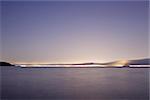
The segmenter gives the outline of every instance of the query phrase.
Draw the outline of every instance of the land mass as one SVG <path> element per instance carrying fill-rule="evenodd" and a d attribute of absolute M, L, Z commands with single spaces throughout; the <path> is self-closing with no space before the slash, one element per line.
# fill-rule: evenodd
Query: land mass
<path fill-rule="evenodd" d="M 147 67 L 148 66 L 149 68 L 150 62 L 150 58 L 146 58 L 144 59 L 129 60 L 123 61 L 122 60 L 110 62 L 104 63 L 95 63 L 91 62 L 87 63 L 83 63 L 69 64 L 40 64 L 42 68 L 42 65 L 54 66 L 53 65 L 55 66 L 56 65 L 62 66 L 60 65 L 64 66 L 67 65 L 65 66 L 71 65 L 77 67 L 84 65 L 85 67 L 87 65 L 88 68 L 89 66 L 92 67 L 106 67 L 104 68 L 111 67 L 128 67 L 132 65 L 140 65 L 138 66 L 143 65 L 145 65 Z M 7 62 L 0 62 L 0 66 L 16 66 Z M 24 65 L 36 67 L 38 66 L 32 66 L 35 64 L 26 64 Z M 23 65 L 22 63 L 20 66 Z"/>
<path fill-rule="evenodd" d="M 0 66 L 16 66 L 7 62 L 0 62 Z"/>

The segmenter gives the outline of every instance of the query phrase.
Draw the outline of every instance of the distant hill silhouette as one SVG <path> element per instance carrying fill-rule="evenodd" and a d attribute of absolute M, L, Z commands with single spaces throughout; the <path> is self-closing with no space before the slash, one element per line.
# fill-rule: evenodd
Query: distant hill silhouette
<path fill-rule="evenodd" d="M 103 65 L 108 67 L 112 66 L 116 67 L 114 66 L 118 67 L 116 66 L 129 67 L 131 65 L 150 65 L 150 58 L 146 58 L 144 59 L 130 60 L 123 61 L 123 60 L 116 61 L 104 63 L 96 63 L 92 62 L 82 63 L 68 64 L 46 64 L 49 65 Z M 7 62 L 0 62 L 0 66 L 16 66 L 12 64 Z M 32 67 L 32 64 L 31 65 Z"/>
<path fill-rule="evenodd" d="M 125 66 L 132 65 L 150 65 L 150 59 L 148 58 L 144 58 L 146 59 L 142 59 L 132 60 L 127 60 L 127 64 L 126 62 Z M 102 65 L 112 65 L 117 63 L 121 61 L 114 61 L 112 62 L 102 63 Z"/>
<path fill-rule="evenodd" d="M 15 66 L 7 62 L 0 62 L 0 66 Z"/>
<path fill-rule="evenodd" d="M 132 60 L 129 61 L 129 65 L 150 65 L 150 59 L 147 58 L 145 59 Z"/>
<path fill-rule="evenodd" d="M 89 63 L 85 63 L 73 64 L 70 65 L 92 65 L 99 64 L 101 63 L 96 63 L 90 62 Z"/>

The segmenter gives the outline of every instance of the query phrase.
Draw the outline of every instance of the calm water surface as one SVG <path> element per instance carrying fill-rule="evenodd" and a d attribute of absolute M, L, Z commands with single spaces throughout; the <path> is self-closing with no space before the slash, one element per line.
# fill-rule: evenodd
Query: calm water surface
<path fill-rule="evenodd" d="M 146 68 L 18 68 L 8 67 L 5 67 L 1 68 L 1 84 L 2 92 L 1 94 L 2 100 L 149 100 L 149 71 L 150 69 Z"/>

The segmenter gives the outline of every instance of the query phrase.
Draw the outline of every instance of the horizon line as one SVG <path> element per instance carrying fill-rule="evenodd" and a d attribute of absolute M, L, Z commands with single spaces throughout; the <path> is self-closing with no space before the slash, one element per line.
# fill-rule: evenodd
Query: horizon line
<path fill-rule="evenodd" d="M 25 64 L 26 65 L 33 65 L 33 64 L 37 65 L 35 64 L 40 65 L 65 65 L 78 64 L 85 64 L 89 63 L 94 64 L 101 64 L 113 62 L 120 61 L 126 61 L 137 60 L 146 59 L 150 59 L 150 57 L 140 57 L 142 58 L 128 59 L 124 59 L 116 60 L 101 62 L 88 61 L 86 62 L 76 62 L 72 63 L 74 62 L 70 63 L 72 62 L 68 63 L 66 62 L 62 62 L 58 63 L 60 62 L 54 63 L 49 63 L 51 62 L 44 63 L 38 62 L 40 63 L 35 62 L 31 63 L 26 62 L 22 63 L 18 63 L 16 62 L 17 63 L 13 62 L 5 61 L 0 61 L 1 62 L 7 62 L 12 64 L 16 64 L 17 66 L 17 64 L 21 65 Z"/>

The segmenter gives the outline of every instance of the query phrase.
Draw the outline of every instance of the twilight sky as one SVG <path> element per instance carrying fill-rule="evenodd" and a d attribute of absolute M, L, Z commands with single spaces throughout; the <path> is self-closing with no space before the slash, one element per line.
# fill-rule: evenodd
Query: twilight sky
<path fill-rule="evenodd" d="M 15 63 L 67 63 L 90 62 L 106 62 L 115 60 L 126 59 L 130 59 L 143 58 L 148 57 L 148 21 L 148 2 L 136 1 L 114 1 L 80 2 L 49 2 L 41 2 L 43 1 L 35 2 L 20 2 L 18 1 L 14 2 L 10 2 L 2 2 L 2 28 L 1 35 L 2 41 L 1 45 L 2 49 L 1 51 L 2 55 L 1 60 L 10 62 Z"/>

